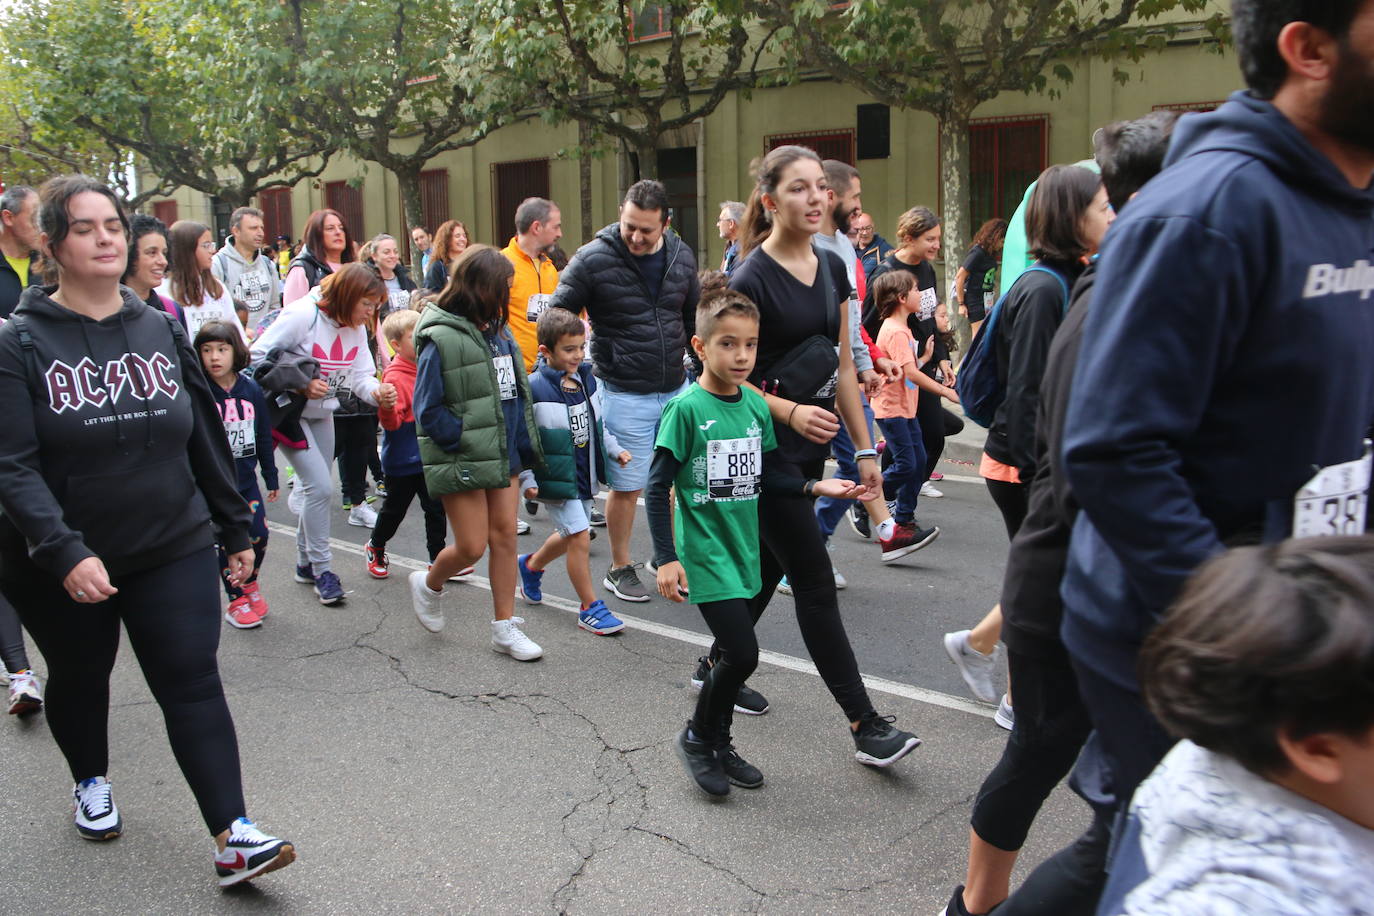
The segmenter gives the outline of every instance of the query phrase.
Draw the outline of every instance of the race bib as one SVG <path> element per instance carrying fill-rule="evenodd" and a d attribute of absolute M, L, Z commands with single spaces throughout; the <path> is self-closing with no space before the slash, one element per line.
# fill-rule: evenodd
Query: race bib
<path fill-rule="evenodd" d="M 511 355 L 503 354 L 493 358 L 501 401 L 509 400 L 517 397 L 517 385 Z"/>
<path fill-rule="evenodd" d="M 921 291 L 919 317 L 922 321 L 931 319 L 938 304 L 938 299 L 935 288 L 931 287 Z"/>
<path fill-rule="evenodd" d="M 754 499 L 758 496 L 762 462 L 761 437 L 712 440 L 707 443 L 707 491 L 709 499 L 729 501 Z"/>
<path fill-rule="evenodd" d="M 985 292 L 983 295 L 983 303 L 985 312 L 990 312 L 994 304 L 994 298 L 992 292 Z"/>
<path fill-rule="evenodd" d="M 254 421 L 250 419 L 224 421 L 224 427 L 234 459 L 254 457 L 256 452 Z"/>
<path fill-rule="evenodd" d="M 186 316 L 188 328 L 188 337 L 194 339 L 204 325 L 212 321 L 226 320 L 223 315 L 203 309 L 192 310 L 184 308 L 183 312 Z"/>
<path fill-rule="evenodd" d="M 349 391 L 348 378 L 349 374 L 347 370 L 323 375 L 323 379 L 328 384 L 328 392 L 325 399 L 337 399 L 342 395 L 346 395 Z"/>
<path fill-rule="evenodd" d="M 551 294 L 534 293 L 529 296 L 527 303 L 526 319 L 531 322 L 536 322 L 541 314 L 548 308 L 552 298 Z"/>
<path fill-rule="evenodd" d="M 570 406 L 569 411 L 570 428 L 573 445 L 580 448 L 587 446 L 590 440 L 590 416 L 587 404 L 586 401 Z"/>
<path fill-rule="evenodd" d="M 1365 440 L 1365 454 L 1361 458 L 1323 468 L 1300 489 L 1295 498 L 1293 538 L 1307 537 L 1364 534 L 1366 526 L 1367 501 L 1371 475 L 1371 442 Z"/>
<path fill-rule="evenodd" d="M 397 289 L 388 289 L 388 305 L 380 317 L 384 318 L 395 312 L 409 309 L 410 295 L 408 291 Z"/>
<path fill-rule="evenodd" d="M 840 347 L 836 345 L 835 349 L 837 361 L 837 367 L 825 384 L 815 393 L 814 398 L 820 399 L 834 397 L 837 391 L 838 381 L 838 366 L 840 351 Z"/>
<path fill-rule="evenodd" d="M 261 312 L 267 305 L 268 280 L 260 271 L 254 270 L 242 274 L 235 288 L 235 297 L 239 299 L 245 303 L 250 313 Z"/>

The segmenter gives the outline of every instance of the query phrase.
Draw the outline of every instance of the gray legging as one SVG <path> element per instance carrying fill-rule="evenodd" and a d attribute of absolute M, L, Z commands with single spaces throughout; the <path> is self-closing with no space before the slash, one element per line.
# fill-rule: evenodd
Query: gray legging
<path fill-rule="evenodd" d="M 8 672 L 13 673 L 30 668 L 24 644 L 20 621 L 15 610 L 4 597 L 0 597 L 0 661 Z"/>
<path fill-rule="evenodd" d="M 303 497 L 303 508 L 299 517 L 296 537 L 298 566 L 310 565 L 316 576 L 331 569 L 330 526 L 331 522 L 332 470 L 335 445 L 334 421 L 332 416 L 321 418 L 302 418 L 302 425 L 308 445 L 308 449 L 294 449 L 283 445 L 282 450 L 295 471 Z"/>

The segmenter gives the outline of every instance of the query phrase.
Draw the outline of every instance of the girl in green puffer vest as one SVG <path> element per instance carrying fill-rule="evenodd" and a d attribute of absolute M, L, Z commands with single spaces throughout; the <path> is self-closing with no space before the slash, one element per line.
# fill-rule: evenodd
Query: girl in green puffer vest
<path fill-rule="evenodd" d="M 540 657 L 543 651 L 518 628 L 523 619 L 513 617 L 516 570 L 517 477 L 522 467 L 543 467 L 543 458 L 520 351 L 507 328 L 508 300 L 513 267 L 494 247 L 471 246 L 454 265 L 451 278 L 436 303 L 426 306 L 414 333 L 417 367 L 414 401 L 418 441 L 427 490 L 441 499 L 455 538 L 436 558 L 428 571 L 411 573 L 410 584 L 415 611 L 422 626 L 434 633 L 443 628 L 442 589 L 449 577 L 476 562 L 490 547 L 489 572 L 493 600 L 492 649 L 526 662 Z"/>

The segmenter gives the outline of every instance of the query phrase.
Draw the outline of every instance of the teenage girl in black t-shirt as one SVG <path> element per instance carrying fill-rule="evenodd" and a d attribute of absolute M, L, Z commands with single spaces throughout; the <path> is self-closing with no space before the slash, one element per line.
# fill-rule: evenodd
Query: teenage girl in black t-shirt
<path fill-rule="evenodd" d="M 755 170 L 757 185 L 750 198 L 742 230 L 740 265 L 730 279 L 730 287 L 746 294 L 760 308 L 759 355 L 752 383 L 771 377 L 792 349 L 813 335 L 822 334 L 839 350 L 839 366 L 832 385 L 821 379 L 814 397 L 765 393 L 779 445 L 768 457 L 792 474 L 808 480 L 823 478 L 829 442 L 839 430 L 840 413 L 854 437 L 862 484 L 875 496 L 882 482 L 864 421 L 847 329 L 849 288 L 844 265 L 832 255 L 824 268 L 811 241 L 821 224 L 827 201 L 827 187 L 820 157 L 812 149 L 783 145 L 765 156 Z M 859 761 L 887 767 L 919 745 L 920 738 L 895 728 L 872 707 L 840 616 L 831 564 L 810 498 L 765 490 L 759 499 L 762 589 L 749 608 L 756 623 L 785 573 L 792 585 L 798 624 L 816 667 L 849 721 Z M 720 657 L 714 646 L 709 659 Z"/>
<path fill-rule="evenodd" d="M 991 306 L 996 279 L 993 273 L 1000 263 L 1008 224 L 1005 219 L 995 218 L 985 222 L 976 233 L 966 258 L 956 274 L 955 289 L 959 304 L 959 314 L 970 323 L 970 339 L 975 337 Z"/>

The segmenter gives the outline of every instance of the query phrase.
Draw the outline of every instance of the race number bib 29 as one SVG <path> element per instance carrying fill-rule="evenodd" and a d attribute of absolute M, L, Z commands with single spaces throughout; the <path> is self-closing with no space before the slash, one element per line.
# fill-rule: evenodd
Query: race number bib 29
<path fill-rule="evenodd" d="M 569 406 L 569 422 L 573 445 L 580 448 L 587 446 L 590 440 L 590 418 L 586 401 Z"/>
<path fill-rule="evenodd" d="M 234 459 L 256 457 L 254 419 L 238 419 L 224 422 L 224 427 Z"/>
<path fill-rule="evenodd" d="M 548 308 L 552 298 L 551 294 L 534 293 L 529 296 L 527 303 L 526 319 L 531 322 L 536 322 L 541 314 Z"/>
<path fill-rule="evenodd" d="M 493 358 L 501 400 L 510 400 L 517 396 L 516 379 L 512 362 L 512 355 L 504 354 Z"/>
<path fill-rule="evenodd" d="M 1364 454 L 1361 458 L 1323 468 L 1299 490 L 1295 499 L 1293 537 L 1305 537 L 1364 534 L 1366 525 L 1367 501 L 1371 475 L 1371 443 L 1366 439 Z"/>
<path fill-rule="evenodd" d="M 708 441 L 707 446 L 707 489 L 709 499 L 729 501 L 754 499 L 758 496 L 762 464 L 761 436 Z"/>

